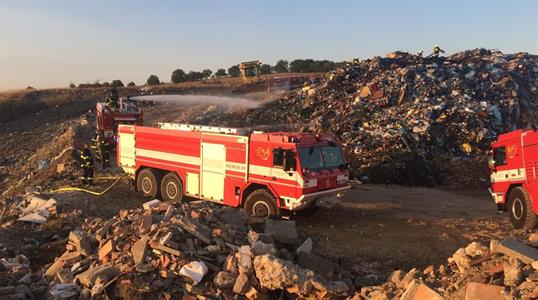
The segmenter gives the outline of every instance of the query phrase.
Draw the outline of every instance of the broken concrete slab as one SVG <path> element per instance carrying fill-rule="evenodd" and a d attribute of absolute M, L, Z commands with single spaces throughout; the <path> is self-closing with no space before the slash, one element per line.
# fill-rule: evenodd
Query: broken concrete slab
<path fill-rule="evenodd" d="M 202 241 L 207 244 L 210 244 L 211 242 L 210 234 L 210 230 L 185 218 L 177 218 L 173 221 L 189 233 Z"/>
<path fill-rule="evenodd" d="M 65 283 L 63 284 L 55 284 L 49 292 L 55 299 L 69 299 L 76 296 L 80 294 L 79 290 L 80 290 L 78 285 L 74 283 Z"/>
<path fill-rule="evenodd" d="M 433 300 L 444 300 L 444 298 L 435 291 L 423 283 L 419 283 L 418 281 L 414 280 L 408 284 L 405 290 L 400 299 L 403 300 L 426 300 L 424 299 Z"/>
<path fill-rule="evenodd" d="M 499 244 L 496 250 L 501 253 L 508 255 L 508 256 L 520 259 L 523 263 L 530 264 L 533 262 L 538 260 L 538 250 L 523 243 L 517 240 L 510 238 L 506 238 Z"/>
<path fill-rule="evenodd" d="M 65 251 L 63 255 L 59 257 L 56 261 L 49 266 L 44 275 L 47 278 L 51 279 L 55 277 L 58 271 L 60 271 L 65 265 L 69 263 L 73 263 L 77 260 L 80 260 L 80 253 L 78 252 L 73 252 Z"/>
<path fill-rule="evenodd" d="M 234 284 L 236 280 L 236 277 L 232 276 L 229 272 L 223 271 L 219 271 L 215 276 L 213 279 L 213 284 L 214 282 L 215 286 L 221 289 L 230 289 L 234 287 Z"/>
<path fill-rule="evenodd" d="M 293 243 L 297 242 L 298 235 L 296 227 L 295 221 L 280 221 L 268 219 L 265 223 L 265 233 L 270 235 L 276 240 L 283 243 Z"/>
<path fill-rule="evenodd" d="M 112 252 L 114 250 L 115 244 L 114 240 L 112 239 L 110 239 L 100 248 L 98 252 L 98 256 L 100 261 L 104 261 Z"/>
<path fill-rule="evenodd" d="M 146 256 L 149 239 L 147 237 L 143 237 L 134 243 L 131 249 L 131 253 L 132 253 L 135 264 L 139 264 L 143 262 Z"/>
<path fill-rule="evenodd" d="M 233 292 L 237 294 L 244 294 L 249 290 L 250 286 L 249 277 L 244 273 L 240 273 L 238 277 L 237 277 L 233 287 Z"/>
<path fill-rule="evenodd" d="M 113 278 L 119 274 L 119 270 L 115 267 L 113 263 L 108 263 L 106 264 L 100 265 L 92 267 L 82 273 L 79 274 L 74 278 L 83 285 L 90 288 L 94 285 L 95 281 L 98 277 L 102 277 Z"/>
<path fill-rule="evenodd" d="M 485 299 L 490 300 L 505 300 L 503 293 L 504 288 L 502 286 L 498 286 L 489 284 L 485 284 L 473 282 L 469 282 L 466 287 L 465 296 L 465 300 L 481 300 Z"/>
<path fill-rule="evenodd" d="M 178 250 L 161 244 L 159 242 L 155 242 L 151 241 L 150 244 L 151 248 L 171 254 L 176 256 L 181 257 L 181 251 Z"/>
<path fill-rule="evenodd" d="M 252 252 L 254 256 L 262 255 L 267 254 L 271 254 L 275 255 L 277 251 L 273 244 L 267 244 L 261 241 L 256 241 L 252 246 Z"/>
<path fill-rule="evenodd" d="M 148 201 L 144 203 L 143 202 L 143 206 L 144 210 L 152 210 L 157 209 L 162 202 L 161 201 L 157 199 L 153 199 L 153 200 Z"/>
<path fill-rule="evenodd" d="M 92 247 L 91 242 L 89 238 L 83 231 L 79 229 L 74 229 L 76 230 L 71 231 L 68 238 L 71 243 L 73 243 L 78 251 L 84 256 L 88 256 L 92 254 Z"/>
<path fill-rule="evenodd" d="M 18 219 L 20 221 L 42 224 L 46 223 L 50 216 L 56 214 L 56 205 L 57 203 L 55 199 L 51 198 L 49 200 L 45 200 L 34 196 L 30 201 L 29 205 L 21 211 L 20 216 Z"/>
<path fill-rule="evenodd" d="M 194 285 L 198 284 L 203 278 L 206 273 L 208 272 L 208 268 L 207 267 L 203 261 L 191 261 L 191 262 L 185 265 L 180 269 L 179 274 L 189 278 L 193 281 Z"/>

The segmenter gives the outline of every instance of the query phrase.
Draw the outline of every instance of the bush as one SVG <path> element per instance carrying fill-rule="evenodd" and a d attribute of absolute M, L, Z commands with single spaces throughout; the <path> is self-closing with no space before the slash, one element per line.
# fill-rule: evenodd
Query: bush
<path fill-rule="evenodd" d="M 202 74 L 202 78 L 206 79 L 210 77 L 213 72 L 211 72 L 213 71 L 209 69 L 205 69 L 201 72 Z"/>
<path fill-rule="evenodd" d="M 222 68 L 220 69 L 218 69 L 215 74 L 216 77 L 222 77 L 227 75 L 226 70 Z"/>
<path fill-rule="evenodd" d="M 279 73 L 289 72 L 288 71 L 288 61 L 284 60 L 280 59 L 282 60 L 277 61 L 277 62 L 273 68 L 274 72 Z"/>
<path fill-rule="evenodd" d="M 196 81 L 202 79 L 202 73 L 200 72 L 194 71 L 190 71 L 187 75 L 188 80 L 191 81 Z"/>
<path fill-rule="evenodd" d="M 124 85 L 122 81 L 120 80 L 113 80 L 111 83 L 111 87 L 117 88 L 120 87 L 124 87 Z"/>
<path fill-rule="evenodd" d="M 147 80 L 146 84 L 149 85 L 159 85 L 160 83 L 160 82 L 159 78 L 155 75 L 150 75 Z"/>
<path fill-rule="evenodd" d="M 130 87 L 136 86 L 134 82 L 132 81 L 128 83 L 127 86 Z"/>
<path fill-rule="evenodd" d="M 188 80 L 187 74 L 181 69 L 177 69 L 172 73 L 171 77 L 171 81 L 174 83 L 178 83 L 183 82 Z"/>
<path fill-rule="evenodd" d="M 228 69 L 228 75 L 232 77 L 237 77 L 241 75 L 241 73 L 240 69 L 238 65 L 234 65 Z"/>
<path fill-rule="evenodd" d="M 271 72 L 271 66 L 268 64 L 262 64 L 260 67 L 260 73 L 263 74 L 270 74 Z"/>

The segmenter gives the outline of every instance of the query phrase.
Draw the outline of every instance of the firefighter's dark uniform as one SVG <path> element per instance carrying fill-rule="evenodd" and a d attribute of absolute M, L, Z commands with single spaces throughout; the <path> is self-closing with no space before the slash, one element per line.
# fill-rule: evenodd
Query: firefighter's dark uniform
<path fill-rule="evenodd" d="M 440 46 L 436 46 L 433 48 L 432 55 L 434 57 L 439 57 L 440 53 L 444 53 L 446 52 L 439 47 Z"/>
<path fill-rule="evenodd" d="M 119 99 L 117 92 L 115 89 L 112 89 L 106 98 L 106 103 L 110 106 L 115 109 L 118 109 L 119 107 L 118 101 Z"/>
<path fill-rule="evenodd" d="M 81 159 L 81 166 L 83 173 L 81 179 L 82 179 L 82 183 L 85 184 L 93 185 L 94 165 L 94 161 L 91 152 L 89 148 L 85 147 L 81 153 L 80 157 Z"/>
<path fill-rule="evenodd" d="M 110 161 L 109 144 L 104 138 L 100 137 L 97 142 L 97 152 L 100 160 L 101 166 L 103 170 L 107 168 L 110 164 Z"/>

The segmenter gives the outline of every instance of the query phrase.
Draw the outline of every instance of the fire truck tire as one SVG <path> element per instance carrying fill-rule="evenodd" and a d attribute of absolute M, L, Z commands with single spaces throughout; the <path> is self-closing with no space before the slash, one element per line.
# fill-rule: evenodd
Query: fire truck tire
<path fill-rule="evenodd" d="M 168 172 L 163 178 L 161 184 L 161 194 L 164 201 L 171 202 L 181 202 L 183 197 L 183 188 L 181 180 L 175 172 Z"/>
<path fill-rule="evenodd" d="M 141 170 L 137 177 L 137 190 L 141 192 L 145 197 L 156 198 L 160 197 L 160 191 L 159 186 L 160 188 L 161 175 L 157 171 L 150 168 L 146 168 L 146 169 Z"/>
<path fill-rule="evenodd" d="M 279 211 L 276 205 L 276 201 L 273 195 L 266 189 L 258 189 L 250 193 L 246 198 L 244 207 L 247 213 L 252 216 L 263 218 L 273 218 L 279 216 Z"/>
<path fill-rule="evenodd" d="M 538 218 L 533 212 L 531 200 L 526 190 L 522 187 L 516 187 L 510 192 L 509 199 L 509 209 L 510 218 L 514 228 L 519 229 L 524 228 L 522 229 L 530 230 L 534 229 L 538 223 Z"/>

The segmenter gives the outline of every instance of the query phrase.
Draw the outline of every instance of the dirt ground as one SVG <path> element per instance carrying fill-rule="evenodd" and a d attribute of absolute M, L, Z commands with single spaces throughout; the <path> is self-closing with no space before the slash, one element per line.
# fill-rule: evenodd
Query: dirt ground
<path fill-rule="evenodd" d="M 389 272 L 396 269 L 424 268 L 431 264 L 440 265 L 459 248 L 467 245 L 471 240 L 482 241 L 489 245 L 489 239 L 502 239 L 510 235 L 523 236 L 524 232 L 513 230 L 507 215 L 498 213 L 486 190 L 446 190 L 431 188 L 373 185 L 356 185 L 344 196 L 342 205 L 336 209 L 320 211 L 310 218 L 298 218 L 299 227 L 312 236 L 319 251 L 328 256 L 343 256 L 351 258 L 355 263 L 370 262 L 379 272 Z"/>

